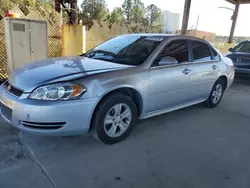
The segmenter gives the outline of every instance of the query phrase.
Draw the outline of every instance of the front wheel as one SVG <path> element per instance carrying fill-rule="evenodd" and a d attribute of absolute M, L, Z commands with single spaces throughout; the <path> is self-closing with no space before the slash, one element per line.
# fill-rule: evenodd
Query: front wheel
<path fill-rule="evenodd" d="M 137 116 L 137 109 L 135 104 L 133 100 L 129 97 L 120 93 L 116 93 L 104 99 L 97 108 L 92 124 L 93 128 L 92 132 L 93 136 L 105 144 L 114 144 L 122 140 L 128 136 L 136 122 Z"/>
<path fill-rule="evenodd" d="M 220 102 L 223 96 L 225 88 L 225 84 L 223 80 L 222 79 L 218 79 L 214 85 L 209 97 L 206 102 L 207 106 L 211 108 L 216 107 Z"/>

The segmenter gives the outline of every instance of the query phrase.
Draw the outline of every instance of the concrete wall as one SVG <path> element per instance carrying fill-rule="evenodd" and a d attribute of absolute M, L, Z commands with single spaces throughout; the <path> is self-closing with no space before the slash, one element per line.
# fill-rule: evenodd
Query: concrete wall
<path fill-rule="evenodd" d="M 85 26 L 79 25 L 63 25 L 62 28 L 62 56 L 70 56 L 79 55 L 85 52 L 86 50 L 86 31 Z"/>

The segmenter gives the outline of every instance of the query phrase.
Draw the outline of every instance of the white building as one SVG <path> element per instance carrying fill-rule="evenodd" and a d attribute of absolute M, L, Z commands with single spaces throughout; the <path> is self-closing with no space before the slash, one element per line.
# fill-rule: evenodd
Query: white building
<path fill-rule="evenodd" d="M 175 34 L 177 30 L 181 29 L 180 28 L 180 14 L 176 13 L 173 13 L 167 10 L 165 10 L 164 12 L 163 10 L 164 25 L 163 32 L 166 33 Z"/>

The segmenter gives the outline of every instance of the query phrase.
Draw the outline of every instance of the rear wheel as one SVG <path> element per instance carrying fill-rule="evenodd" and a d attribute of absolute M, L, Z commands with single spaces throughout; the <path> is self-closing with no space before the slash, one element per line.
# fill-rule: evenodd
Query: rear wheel
<path fill-rule="evenodd" d="M 214 85 L 209 97 L 207 101 L 206 102 L 207 106 L 211 108 L 216 107 L 220 102 L 223 96 L 225 88 L 226 87 L 224 81 L 222 79 L 218 79 Z"/>
<path fill-rule="evenodd" d="M 92 124 L 93 130 L 92 129 L 93 136 L 102 142 L 106 144 L 114 144 L 122 140 L 128 136 L 136 122 L 137 116 L 137 109 L 135 104 L 133 100 L 129 97 L 120 93 L 116 93 L 104 99 L 98 106 L 96 111 L 94 117 Z"/>

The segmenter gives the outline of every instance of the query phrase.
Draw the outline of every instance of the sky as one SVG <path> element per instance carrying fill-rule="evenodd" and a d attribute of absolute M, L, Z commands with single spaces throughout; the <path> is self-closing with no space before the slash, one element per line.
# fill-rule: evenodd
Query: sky
<path fill-rule="evenodd" d="M 217 8 L 221 6 L 230 8 L 234 8 L 234 5 L 223 0 L 192 0 L 191 7 L 189 22 L 189 29 L 196 26 L 197 18 L 199 14 L 198 30 L 201 30 L 210 32 L 214 32 L 218 35 L 223 35 L 228 36 L 230 32 L 231 24 L 231 17 L 233 12 L 230 10 Z M 250 16 L 250 4 L 248 5 L 240 5 L 239 13 L 235 31 L 235 36 L 250 36 L 249 18 Z M 182 15 L 184 7 L 184 0 L 140 0 L 144 3 L 145 7 L 152 3 L 156 5 L 163 10 L 167 10 L 176 13 L 180 13 L 180 25 L 182 21 Z M 116 7 L 121 7 L 124 0 L 106 0 L 109 10 L 112 11 Z"/>

